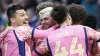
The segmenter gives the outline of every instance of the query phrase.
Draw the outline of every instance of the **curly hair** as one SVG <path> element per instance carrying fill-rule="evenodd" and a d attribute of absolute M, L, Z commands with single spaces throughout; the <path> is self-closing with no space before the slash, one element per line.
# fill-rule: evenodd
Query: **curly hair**
<path fill-rule="evenodd" d="M 86 19 L 87 15 L 87 14 L 84 7 L 80 5 L 76 4 L 70 4 L 72 5 L 68 5 L 68 9 L 70 16 L 71 14 L 72 20 L 72 24 L 76 24 L 80 22 L 82 25 L 82 22 Z"/>
<path fill-rule="evenodd" d="M 51 17 L 59 24 L 63 23 L 65 21 L 68 14 L 68 10 L 66 6 L 66 5 L 61 4 L 61 5 L 54 7 L 52 11 L 51 12 Z"/>
<path fill-rule="evenodd" d="M 50 2 L 42 2 L 38 4 L 36 8 L 37 10 L 38 15 L 39 13 L 42 9 L 43 9 L 47 7 L 54 7 L 55 6 L 54 3 Z"/>

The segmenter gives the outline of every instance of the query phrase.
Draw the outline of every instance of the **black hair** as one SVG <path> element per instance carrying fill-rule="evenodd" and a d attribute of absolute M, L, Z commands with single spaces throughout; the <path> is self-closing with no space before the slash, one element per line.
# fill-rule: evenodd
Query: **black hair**
<path fill-rule="evenodd" d="M 76 24 L 80 22 L 82 23 L 85 19 L 86 19 L 87 15 L 85 8 L 83 6 L 76 4 L 70 4 L 68 7 L 69 14 L 71 15 L 72 20 L 72 24 Z"/>
<path fill-rule="evenodd" d="M 83 21 L 83 25 L 93 28 L 95 31 L 97 28 L 97 21 L 96 17 L 92 15 L 88 15 L 84 22 Z"/>
<path fill-rule="evenodd" d="M 21 6 L 19 5 L 13 5 L 7 9 L 7 14 L 8 20 L 8 24 L 11 25 L 11 21 L 10 18 L 14 17 L 17 10 L 25 9 Z"/>
<path fill-rule="evenodd" d="M 51 12 L 51 17 L 59 24 L 63 23 L 66 19 L 68 13 L 68 9 L 67 9 L 66 5 L 61 4 L 61 5 L 54 7 L 52 11 Z"/>

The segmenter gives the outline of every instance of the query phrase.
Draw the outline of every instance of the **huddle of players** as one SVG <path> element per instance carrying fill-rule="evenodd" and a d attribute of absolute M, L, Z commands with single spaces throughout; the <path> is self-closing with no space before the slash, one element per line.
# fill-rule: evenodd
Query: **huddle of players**
<path fill-rule="evenodd" d="M 28 16 L 26 14 L 25 10 L 19 5 L 14 5 L 7 10 L 7 15 L 9 19 L 10 25 L 0 36 L 0 41 L 2 52 L 3 50 L 2 55 L 9 56 L 28 56 L 43 56 L 47 55 L 52 56 L 97 56 L 97 55 L 99 56 L 99 44 L 97 44 L 100 38 L 100 32 L 97 32 L 96 29 L 96 22 L 93 23 L 91 20 L 96 21 L 93 17 L 90 19 L 86 12 L 84 7 L 81 6 L 76 4 L 72 4 L 67 6 L 62 4 L 57 6 L 54 6 L 53 3 L 49 2 L 42 2 L 44 3 L 40 3 L 37 7 L 37 13 L 39 14 L 41 22 L 41 25 L 40 25 L 36 28 L 29 27 L 28 24 L 28 20 L 27 22 Z M 15 38 L 14 41 L 15 46 L 13 45 L 11 46 L 16 47 L 16 45 L 17 45 L 17 49 L 14 49 L 11 47 L 9 46 L 13 40 L 11 39 Z M 96 48 L 93 47 L 96 45 Z M 18 41 L 15 41 L 16 39 Z M 11 48 L 13 49 L 11 50 L 10 48 Z M 82 26 L 85 25 L 87 26 Z M 8 42 L 7 42 L 4 41 L 8 41 Z M 94 45 L 92 44 L 95 43 Z M 5 47 L 8 46 L 7 48 Z M 32 50 L 32 55 L 31 53 Z M 92 28 L 93 26 L 93 30 Z M 9 41 L 7 40 L 11 40 Z M 88 21 L 89 20 L 91 21 Z M 90 27 L 87 27 L 88 26 Z M 31 47 L 33 48 L 30 48 Z"/>

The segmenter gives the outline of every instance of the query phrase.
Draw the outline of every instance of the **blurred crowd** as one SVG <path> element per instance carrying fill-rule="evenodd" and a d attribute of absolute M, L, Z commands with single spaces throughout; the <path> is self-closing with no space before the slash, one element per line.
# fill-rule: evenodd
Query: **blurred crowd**
<path fill-rule="evenodd" d="M 0 0 L 0 32 L 2 32 L 8 25 L 8 19 L 6 15 L 6 11 L 8 7 L 12 6 L 14 4 L 18 4 L 22 6 L 23 6 L 26 11 L 29 18 L 28 21 L 29 19 L 29 25 L 32 27 L 36 27 L 40 24 L 39 21 L 40 23 L 39 18 L 36 11 L 36 7 L 39 3 L 49 1 L 54 3 L 55 5 L 64 4 L 68 5 L 72 3 L 80 4 L 80 5 L 84 6 L 88 14 L 95 16 L 97 18 L 98 30 L 100 27 L 100 21 L 99 23 L 100 19 L 100 0 Z"/>

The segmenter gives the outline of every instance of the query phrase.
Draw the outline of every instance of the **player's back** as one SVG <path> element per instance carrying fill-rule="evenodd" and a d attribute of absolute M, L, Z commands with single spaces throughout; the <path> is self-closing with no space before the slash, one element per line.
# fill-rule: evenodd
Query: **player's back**
<path fill-rule="evenodd" d="M 48 36 L 47 41 L 48 44 L 47 44 L 49 48 L 49 51 L 51 48 L 51 52 L 53 56 L 88 56 L 88 49 L 87 51 L 88 46 L 86 44 L 87 42 L 88 44 L 87 39 L 85 32 L 85 28 L 84 27 L 79 25 L 80 26 L 72 26 L 62 27 L 57 30 L 52 34 Z"/>

